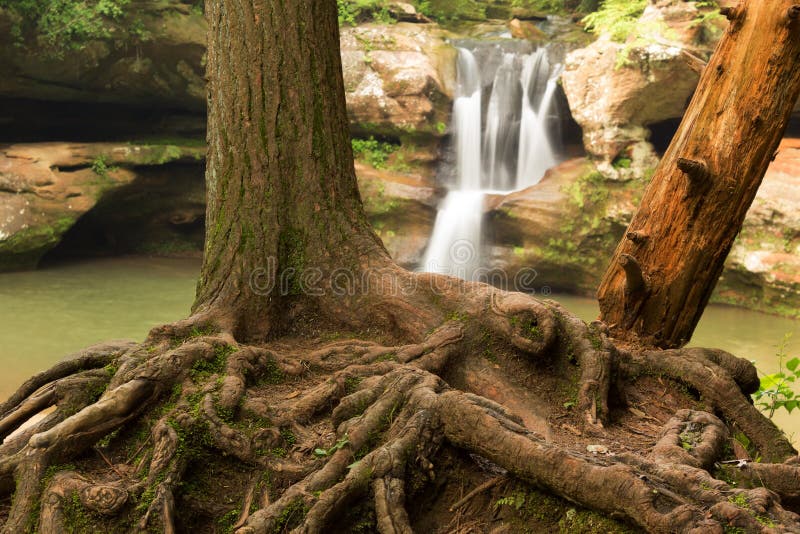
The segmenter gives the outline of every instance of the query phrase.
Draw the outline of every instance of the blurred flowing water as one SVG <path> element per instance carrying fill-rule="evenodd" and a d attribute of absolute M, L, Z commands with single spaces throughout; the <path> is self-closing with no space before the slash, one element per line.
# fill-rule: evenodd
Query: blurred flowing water
<path fill-rule="evenodd" d="M 557 163 L 556 148 L 550 125 L 559 123 L 554 102 L 561 66 L 550 62 L 546 48 L 516 50 L 503 48 L 512 45 L 501 43 L 480 43 L 458 48 L 457 71 L 457 90 L 453 108 L 452 130 L 456 161 L 456 176 L 440 206 L 422 265 L 423 270 L 473 279 L 482 262 L 481 242 L 484 196 L 491 192 L 509 192 L 531 186 L 539 182 L 547 170 Z"/>

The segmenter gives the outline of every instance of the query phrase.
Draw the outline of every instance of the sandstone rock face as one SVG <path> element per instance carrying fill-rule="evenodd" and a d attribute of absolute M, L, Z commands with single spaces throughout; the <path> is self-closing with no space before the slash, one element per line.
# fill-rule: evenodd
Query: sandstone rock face
<path fill-rule="evenodd" d="M 544 42 L 547 38 L 546 34 L 530 21 L 513 18 L 508 25 L 512 37 L 519 39 L 523 39 L 538 43 Z"/>
<path fill-rule="evenodd" d="M 57 143 L 42 143 L 25 145 L 12 145 L 0 149 L 0 270 L 15 270 L 35 267 L 42 256 L 59 243 L 62 237 L 73 225 L 75 221 L 113 191 L 132 183 L 137 179 L 138 169 L 150 166 L 159 166 L 171 162 L 196 162 L 204 157 L 203 149 L 195 147 L 118 145 L 107 143 L 83 144 Z"/>
<path fill-rule="evenodd" d="M 537 185 L 524 190 L 490 200 L 487 226 L 491 265 L 501 270 L 509 281 L 523 281 L 527 289 L 538 291 L 563 291 L 589 295 L 593 293 L 612 253 L 635 209 L 642 183 L 613 181 L 605 179 L 590 162 L 580 158 L 567 161 L 550 170 Z"/>
<path fill-rule="evenodd" d="M 178 0 L 142 5 L 136 13 L 147 39 L 141 39 L 121 29 L 112 38 L 91 43 L 80 51 L 64 51 L 60 58 L 35 47 L 14 46 L 7 35 L 0 35 L 0 99 L 116 104 L 169 111 L 180 110 L 202 114 L 205 109 L 204 63 L 206 26 L 202 13 Z M 355 134 L 433 138 L 441 137 L 448 122 L 455 83 L 455 50 L 444 41 L 448 34 L 437 24 L 400 23 L 380 26 L 370 24 L 342 29 L 342 54 L 349 112 Z M 8 15 L 0 11 L 0 29 L 8 26 Z M 398 10 L 411 8 L 407 4 L 397 3 Z M 0 124 L 7 119 L 0 111 Z"/>
<path fill-rule="evenodd" d="M 349 114 L 354 132 L 361 135 L 379 134 L 402 138 L 410 136 L 441 136 L 444 132 L 442 126 L 448 124 L 455 83 L 455 49 L 445 42 L 446 33 L 436 25 L 424 24 L 398 23 L 390 26 L 365 25 L 342 29 L 341 40 L 345 87 Z"/>
<path fill-rule="evenodd" d="M 648 125 L 669 119 L 681 118 L 700 76 L 691 67 L 684 50 L 695 56 L 707 56 L 714 47 L 703 27 L 694 23 L 699 14 L 693 2 L 668 1 L 648 6 L 638 23 L 644 28 L 652 28 L 659 36 L 622 44 L 603 36 L 587 47 L 574 51 L 567 56 L 562 81 L 573 116 L 583 129 L 585 146 L 588 153 L 600 159 L 607 167 L 600 167 L 606 174 L 614 175 L 608 164 L 623 153 L 629 147 L 646 140 L 649 136 Z"/>
<path fill-rule="evenodd" d="M 492 266 L 503 270 L 509 281 L 524 274 L 534 291 L 546 288 L 593 296 L 615 248 L 637 208 L 646 180 L 625 182 L 606 178 L 584 159 L 566 161 L 550 171 L 540 183 L 528 189 L 491 200 L 487 216 Z M 800 177 L 800 139 L 786 139 L 769 170 L 745 221 L 743 229 L 731 252 L 712 300 L 783 315 L 800 316 Z"/>
<path fill-rule="evenodd" d="M 203 135 L 205 103 L 204 64 L 206 24 L 202 13 L 179 0 L 137 5 L 138 35 L 119 27 L 109 38 L 56 58 L 33 46 L 15 47 L 9 39 L 9 14 L 0 9 L 0 125 L 0 141 L 12 143 L 0 150 L 0 270 L 33 268 L 79 220 L 73 234 L 89 233 L 104 225 L 110 252 L 182 252 L 202 250 L 203 197 L 202 146 L 151 145 L 95 142 L 104 140 Z M 446 133 L 455 85 L 455 51 L 445 40 L 449 34 L 434 24 L 400 23 L 386 26 L 369 25 L 342 28 L 342 46 L 348 109 L 356 136 L 384 136 L 404 142 L 405 166 L 413 166 L 427 177 L 433 176 L 439 141 Z M 398 178 L 399 173 L 381 173 L 381 179 L 366 171 L 365 190 L 375 192 L 366 202 L 377 225 L 385 225 L 387 246 L 401 262 L 409 266 L 424 248 L 427 229 L 435 215 L 434 187 L 423 178 Z M 408 4 L 398 2 L 392 7 L 409 19 L 425 22 Z M 174 168 L 188 158 L 197 168 Z M 80 248 L 85 244 L 73 236 L 67 245 Z M 27 140 L 46 141 L 22 144 L 15 135 Z M 81 139 L 82 143 L 66 143 L 62 140 Z"/>
<path fill-rule="evenodd" d="M 363 164 L 357 163 L 356 168 L 361 195 L 367 215 L 376 232 L 381 238 L 388 251 L 398 264 L 407 268 L 414 268 L 419 265 L 433 229 L 438 202 L 444 192 L 432 181 L 422 176 L 398 173 L 382 170 L 378 170 Z"/>
<path fill-rule="evenodd" d="M 715 298 L 719 301 L 771 312 L 778 312 L 784 315 L 800 316 L 800 139 L 784 139 L 777 157 L 770 167 L 754 202 L 749 211 L 743 228 L 726 262 L 726 269 L 718 284 Z"/>
<path fill-rule="evenodd" d="M 199 255 L 203 249 L 205 205 L 204 146 L 139 145 L 104 143 L 52 143 L 9 145 L 0 150 L 0 271 L 33 269 L 44 255 L 59 245 L 71 254 L 128 253 Z M 442 192 L 425 174 L 408 174 L 376 169 L 357 162 L 359 184 L 367 214 L 392 256 L 402 265 L 413 268 L 424 252 L 436 214 L 436 206 Z"/>
<path fill-rule="evenodd" d="M 202 13 L 177 0 L 165 2 L 148 3 L 136 12 L 141 25 L 140 38 L 121 28 L 107 40 L 94 42 L 81 51 L 68 51 L 61 57 L 46 53 L 34 46 L 23 47 L 13 46 L 7 32 L 0 33 L 0 72 L 5 73 L 0 79 L 0 97 L 71 102 L 107 102 L 181 109 L 202 112 L 205 108 L 205 90 L 203 58 L 205 51 L 206 22 Z M 8 16 L 0 11 L 0 28 Z"/>

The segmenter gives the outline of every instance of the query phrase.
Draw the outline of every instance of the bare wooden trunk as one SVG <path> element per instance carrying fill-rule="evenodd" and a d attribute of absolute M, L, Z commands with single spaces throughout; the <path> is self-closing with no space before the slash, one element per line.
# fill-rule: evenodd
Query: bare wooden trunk
<path fill-rule="evenodd" d="M 745 0 L 734 8 L 722 9 L 731 23 L 701 78 L 700 83 L 680 126 L 645 193 L 639 211 L 632 220 L 625 238 L 618 246 L 598 291 L 602 317 L 616 335 L 663 347 L 677 347 L 688 343 L 721 273 L 726 258 L 784 132 L 800 90 L 800 7 L 792 0 Z"/>
<path fill-rule="evenodd" d="M 206 178 L 208 193 L 205 255 L 194 312 L 207 312 L 247 338 L 270 336 L 280 315 L 286 315 L 286 297 L 297 297 L 305 290 L 303 275 L 313 268 L 315 277 L 339 267 L 350 267 L 359 252 L 385 257 L 381 243 L 373 234 L 362 209 L 353 166 L 345 104 L 336 3 L 332 0 L 207 0 L 206 9 L 210 27 L 208 49 L 208 152 Z"/>

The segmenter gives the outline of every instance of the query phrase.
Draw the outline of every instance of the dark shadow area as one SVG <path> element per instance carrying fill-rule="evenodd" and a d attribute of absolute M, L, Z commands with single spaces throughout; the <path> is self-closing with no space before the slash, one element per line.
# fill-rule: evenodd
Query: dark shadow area
<path fill-rule="evenodd" d="M 651 132 L 650 141 L 653 145 L 659 157 L 663 156 L 670 144 L 679 126 L 682 119 L 678 118 L 674 119 L 669 119 L 648 125 Z"/>
<path fill-rule="evenodd" d="M 795 138 L 800 138 L 800 112 L 794 112 L 791 117 L 786 130 L 784 137 Z"/>
<path fill-rule="evenodd" d="M 193 256 L 202 254 L 205 232 L 204 226 L 205 212 L 205 191 L 202 165 L 176 164 L 156 167 L 135 167 L 137 177 L 132 183 L 104 194 L 95 207 L 83 215 L 63 237 L 60 243 L 42 259 L 41 265 L 60 262 L 67 259 L 121 255 L 126 254 L 146 254 L 164 256 Z"/>
<path fill-rule="evenodd" d="M 586 154 L 583 143 L 583 132 L 581 127 L 574 119 L 570 111 L 568 101 L 562 87 L 559 86 L 555 95 L 554 106 L 558 111 L 559 120 L 557 126 L 557 134 L 560 139 L 560 152 L 562 157 L 569 158 L 584 156 Z"/>
<path fill-rule="evenodd" d="M 45 142 L 59 140 L 87 142 L 128 141 L 150 138 L 189 137 L 205 139 L 206 114 L 197 114 L 179 110 L 167 110 L 156 108 L 132 107 L 118 104 L 45 101 L 14 99 L 0 99 L 0 143 Z"/>

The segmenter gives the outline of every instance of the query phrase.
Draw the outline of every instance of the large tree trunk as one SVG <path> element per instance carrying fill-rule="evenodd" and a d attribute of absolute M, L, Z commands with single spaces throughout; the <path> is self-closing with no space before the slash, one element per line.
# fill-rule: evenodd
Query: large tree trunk
<path fill-rule="evenodd" d="M 645 193 L 639 210 L 633 219 L 622 242 L 618 246 L 598 292 L 602 318 L 618 336 L 631 336 L 661 347 L 680 347 L 689 341 L 719 277 L 728 254 L 784 132 L 800 90 L 800 71 L 797 67 L 800 50 L 800 7 L 792 0 L 771 1 L 747 0 L 725 11 L 731 23 L 701 77 L 699 86 L 678 130 Z"/>
<path fill-rule="evenodd" d="M 264 338 L 280 330 L 279 317 L 285 313 L 287 297 L 298 298 L 304 293 L 328 293 L 322 283 L 336 267 L 360 274 L 359 257 L 386 263 L 389 258 L 365 217 L 357 187 L 346 113 L 336 3 L 309 0 L 281 3 L 270 0 L 211 0 L 205 3 L 210 26 L 208 44 L 208 82 L 207 235 L 204 261 L 194 311 L 208 314 L 213 322 L 220 323 L 249 339 Z"/>

